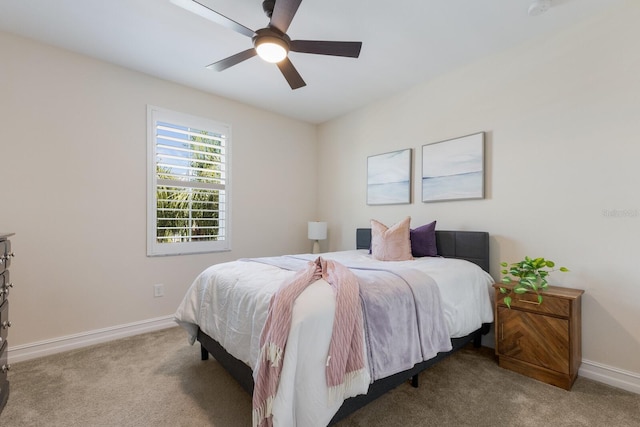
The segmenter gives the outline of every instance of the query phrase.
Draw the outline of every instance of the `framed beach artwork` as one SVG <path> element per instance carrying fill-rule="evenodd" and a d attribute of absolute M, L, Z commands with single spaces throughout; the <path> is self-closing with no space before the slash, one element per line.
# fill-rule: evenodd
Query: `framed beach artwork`
<path fill-rule="evenodd" d="M 367 205 L 406 204 L 411 203 L 411 177 L 412 149 L 405 149 L 377 155 L 369 156 L 367 160 Z"/>
<path fill-rule="evenodd" d="M 428 202 L 468 199 L 484 199 L 484 132 L 474 134 L 449 140 L 428 144 L 422 146 L 422 202 Z"/>

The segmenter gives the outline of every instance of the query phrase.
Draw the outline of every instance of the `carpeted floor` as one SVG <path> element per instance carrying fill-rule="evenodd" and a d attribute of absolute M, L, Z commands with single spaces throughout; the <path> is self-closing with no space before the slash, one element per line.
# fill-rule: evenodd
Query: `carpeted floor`
<path fill-rule="evenodd" d="M 0 427 L 40 426 L 81 427 L 119 426 L 190 427 L 204 426 L 230 427 L 251 425 L 251 398 L 212 358 L 204 362 L 200 360 L 199 346 L 188 346 L 186 332 L 179 328 L 164 330 L 26 362 L 14 363 L 10 372 L 11 392 L 8 405 L 0 416 Z M 579 377 L 570 393 L 500 368 L 495 363 L 490 350 L 463 349 L 421 375 L 419 390 L 404 384 L 339 423 L 338 427 L 428 426 L 640 426 L 640 396 Z"/>

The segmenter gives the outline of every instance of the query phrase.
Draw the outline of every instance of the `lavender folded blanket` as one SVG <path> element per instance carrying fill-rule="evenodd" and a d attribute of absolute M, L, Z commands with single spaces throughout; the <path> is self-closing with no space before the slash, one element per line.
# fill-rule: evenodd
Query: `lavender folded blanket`
<path fill-rule="evenodd" d="M 412 368 L 415 364 L 435 357 L 438 352 L 449 351 L 452 347 L 442 309 L 439 290 L 434 280 L 425 273 L 413 269 L 395 270 L 355 269 L 351 269 L 359 280 L 365 325 L 365 332 L 371 376 L 375 380 Z"/>
<path fill-rule="evenodd" d="M 346 265 L 358 278 L 363 311 L 365 338 L 368 360 L 372 381 L 412 368 L 415 364 L 432 358 L 439 352 L 448 351 L 452 349 L 447 326 L 443 315 L 439 290 L 434 280 L 425 273 L 411 269 L 378 269 L 355 265 Z M 302 257 L 282 256 L 281 257 L 257 258 L 244 260 L 264 263 L 288 270 L 299 270 L 305 267 L 309 260 Z"/>

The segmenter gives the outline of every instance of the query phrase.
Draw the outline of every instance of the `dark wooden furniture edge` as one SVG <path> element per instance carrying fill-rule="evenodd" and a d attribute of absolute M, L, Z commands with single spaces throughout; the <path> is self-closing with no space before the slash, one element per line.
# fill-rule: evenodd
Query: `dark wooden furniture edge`
<path fill-rule="evenodd" d="M 367 394 L 355 396 L 346 400 L 334 416 L 329 425 L 332 425 L 406 381 L 411 380 L 414 387 L 418 386 L 418 374 L 473 341 L 474 347 L 480 347 L 482 335 L 486 335 L 490 329 L 490 324 L 483 324 L 481 328 L 464 337 L 452 339 L 452 351 L 439 353 L 432 359 L 416 364 L 413 368 L 376 381 L 371 384 Z M 452 231 L 436 230 L 436 244 L 439 256 L 464 259 L 479 265 L 484 270 L 489 272 L 489 236 L 488 232 L 466 231 Z M 253 391 L 253 374 L 250 367 L 230 354 L 217 342 L 199 329 L 197 339 L 201 345 L 201 360 L 207 360 L 210 354 L 230 373 L 250 395 Z M 356 249 L 369 249 L 371 241 L 371 228 L 360 228 L 356 230 Z"/>
<path fill-rule="evenodd" d="M 10 280 L 9 273 L 9 268 L 13 254 L 11 247 L 11 241 L 8 239 L 15 234 L 11 233 L 0 232 L 0 320 L 3 322 L 9 322 L 9 302 L 8 300 L 9 288 L 13 286 Z M 7 326 L 0 328 L 0 414 L 2 413 L 8 401 L 10 393 L 10 382 L 8 379 L 8 371 L 10 366 L 8 362 L 8 344 L 7 339 L 8 335 Z"/>

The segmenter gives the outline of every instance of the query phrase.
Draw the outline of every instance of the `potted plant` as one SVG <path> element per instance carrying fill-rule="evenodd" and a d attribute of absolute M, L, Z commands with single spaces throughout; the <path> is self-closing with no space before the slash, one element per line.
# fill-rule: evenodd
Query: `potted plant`
<path fill-rule="evenodd" d="M 523 294 L 530 291 L 535 293 L 537 296 L 538 303 L 542 303 L 543 299 L 541 292 L 548 288 L 548 284 L 547 279 L 550 273 L 554 271 L 566 272 L 570 271 L 565 267 L 554 268 L 556 263 L 541 257 L 539 258 L 532 258 L 525 256 L 524 260 L 510 264 L 504 262 L 500 263 L 503 268 L 501 272 L 504 276 L 501 283 L 516 283 L 510 290 L 504 287 L 500 287 L 500 292 L 507 295 L 504 299 L 504 303 L 510 308 L 512 299 L 509 295 L 512 291 L 516 294 Z"/>

